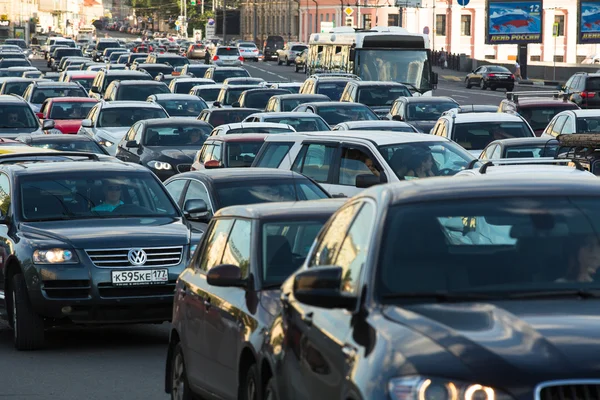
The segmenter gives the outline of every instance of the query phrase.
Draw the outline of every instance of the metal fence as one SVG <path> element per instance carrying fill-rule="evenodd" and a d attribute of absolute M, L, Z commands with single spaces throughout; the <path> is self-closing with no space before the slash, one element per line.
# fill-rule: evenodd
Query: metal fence
<path fill-rule="evenodd" d="M 460 71 L 460 56 L 457 54 L 453 54 L 445 52 L 446 56 L 447 65 L 447 69 L 453 70 Z M 441 56 L 442 51 L 432 51 L 433 65 L 443 68 L 444 61 L 443 63 Z"/>

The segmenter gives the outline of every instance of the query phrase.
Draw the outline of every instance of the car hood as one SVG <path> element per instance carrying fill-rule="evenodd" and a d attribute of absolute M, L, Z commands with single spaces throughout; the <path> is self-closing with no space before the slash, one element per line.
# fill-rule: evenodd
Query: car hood
<path fill-rule="evenodd" d="M 168 159 L 168 161 L 176 161 L 180 163 L 192 163 L 195 156 L 202 146 L 195 148 L 178 149 L 171 147 L 148 147 L 154 154 L 155 157 L 159 157 Z"/>
<path fill-rule="evenodd" d="M 600 362 L 597 355 L 600 351 L 600 316 L 597 311 L 600 304 L 600 300 L 561 299 L 559 300 L 520 300 L 486 303 L 438 304 L 424 304 L 401 307 L 395 306 L 384 306 L 383 313 L 386 318 L 413 331 L 425 339 L 433 341 L 469 369 L 473 375 L 470 380 L 483 383 L 493 382 L 498 387 L 534 386 L 542 380 L 597 377 L 600 373 Z M 415 364 L 431 362 L 431 360 L 415 360 Z M 414 365 L 422 373 L 427 373 L 424 368 Z"/>
<path fill-rule="evenodd" d="M 105 128 L 97 128 L 96 134 L 106 139 L 108 139 L 115 144 L 119 142 L 124 136 L 130 128 L 128 127 L 109 127 Z"/>
<path fill-rule="evenodd" d="M 55 122 L 55 129 L 59 130 L 65 134 L 76 134 L 81 126 L 81 124 L 82 120 L 68 119 L 70 120 L 54 120 Z"/>
<path fill-rule="evenodd" d="M 144 247 L 184 246 L 189 243 L 190 233 L 189 229 L 183 222 L 181 218 L 170 218 L 166 217 L 152 218 L 141 218 L 130 217 L 124 218 L 89 219 L 76 221 L 71 220 L 38 222 L 26 222 L 21 224 L 21 231 L 27 237 L 35 241 L 37 245 L 59 246 L 66 245 L 76 249 L 86 249 Z"/>
<path fill-rule="evenodd" d="M 429 133 L 431 129 L 435 126 L 436 121 L 420 120 L 411 120 L 406 122 L 412 125 L 421 132 L 425 133 Z"/>

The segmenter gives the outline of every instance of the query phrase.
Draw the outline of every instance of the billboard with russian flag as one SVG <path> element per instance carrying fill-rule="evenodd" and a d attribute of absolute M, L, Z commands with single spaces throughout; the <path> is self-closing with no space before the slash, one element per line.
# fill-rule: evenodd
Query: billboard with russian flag
<path fill-rule="evenodd" d="M 486 44 L 509 44 L 542 43 L 543 13 L 543 0 L 488 0 L 487 5 L 487 18 L 486 23 L 487 27 Z"/>
<path fill-rule="evenodd" d="M 582 44 L 595 43 L 600 43 L 600 0 L 579 0 L 578 3 L 577 13 L 578 17 L 578 43 Z"/>

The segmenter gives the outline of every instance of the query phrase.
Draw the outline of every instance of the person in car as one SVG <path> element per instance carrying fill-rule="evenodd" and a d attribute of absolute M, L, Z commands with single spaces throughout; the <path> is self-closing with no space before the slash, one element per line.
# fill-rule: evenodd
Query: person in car
<path fill-rule="evenodd" d="M 117 114 L 112 112 L 107 112 L 103 114 L 102 119 L 102 126 L 105 127 L 116 127 L 120 126 Z"/>
<path fill-rule="evenodd" d="M 24 123 L 21 121 L 19 121 L 19 116 L 17 112 L 13 111 L 9 111 L 7 114 L 6 118 L 7 122 L 7 127 L 11 128 L 15 128 L 24 127 Z"/>
<path fill-rule="evenodd" d="M 555 281 L 560 283 L 577 282 L 594 282 L 594 276 L 597 272 L 600 265 L 600 242 L 596 236 L 593 235 L 580 242 L 578 251 L 570 256 L 568 265 L 568 269 L 564 277 Z"/>
<path fill-rule="evenodd" d="M 374 175 L 379 176 L 380 176 L 380 171 L 376 168 L 372 159 L 368 157 L 367 157 L 364 162 L 365 164 Z"/>
<path fill-rule="evenodd" d="M 406 174 L 405 178 L 408 179 L 432 177 L 437 175 L 434 172 L 435 161 L 430 153 L 426 151 L 416 151 L 409 159 L 408 171 Z"/>
<path fill-rule="evenodd" d="M 121 186 L 120 182 L 108 180 L 103 183 L 103 189 L 105 198 L 101 204 L 92 208 L 92 211 L 108 212 L 112 212 L 118 207 L 125 203 L 121 200 Z"/>
<path fill-rule="evenodd" d="M 196 145 L 198 146 L 203 144 L 205 140 L 201 131 L 199 130 L 191 130 L 188 145 Z"/>
<path fill-rule="evenodd" d="M 81 106 L 77 104 L 74 104 L 71 108 L 69 115 L 69 118 L 78 119 L 82 119 L 84 118 L 83 111 Z"/>

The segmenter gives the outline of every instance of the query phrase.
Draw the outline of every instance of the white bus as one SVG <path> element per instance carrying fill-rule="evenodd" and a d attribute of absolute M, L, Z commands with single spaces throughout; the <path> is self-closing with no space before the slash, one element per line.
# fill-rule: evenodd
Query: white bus
<path fill-rule="evenodd" d="M 408 84 L 412 91 L 424 94 L 430 94 L 437 84 L 437 75 L 432 71 L 431 54 L 428 35 L 410 33 L 406 29 L 398 27 L 375 27 L 369 30 L 358 30 L 351 27 L 331 28 L 328 32 L 311 34 L 309 42 L 309 51 L 306 71 L 310 74 L 321 72 L 345 72 L 355 74 L 363 80 L 384 81 L 392 81 Z"/>
<path fill-rule="evenodd" d="M 76 38 L 76 42 L 80 43 L 85 41 L 90 42 L 94 41 L 96 34 L 96 28 L 92 25 L 88 25 L 90 26 L 86 26 L 79 28 Z"/>

